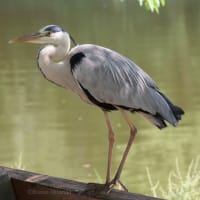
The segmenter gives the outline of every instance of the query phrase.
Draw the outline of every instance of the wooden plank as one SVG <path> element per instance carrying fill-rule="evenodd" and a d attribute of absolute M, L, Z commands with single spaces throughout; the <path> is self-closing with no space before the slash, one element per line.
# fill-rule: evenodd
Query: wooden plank
<path fill-rule="evenodd" d="M 22 181 L 17 179 L 13 179 L 12 181 L 16 192 L 17 200 L 61 200 L 98 200 L 95 198 L 89 197 L 79 194 L 71 192 L 58 188 L 41 185 L 37 184 L 39 183 L 34 183 Z"/>
<path fill-rule="evenodd" d="M 16 196 L 16 200 L 87 200 L 101 200 L 99 199 L 106 200 L 159 200 L 159 199 L 143 195 L 126 192 L 118 190 L 113 190 L 109 193 L 104 192 L 97 189 L 102 185 L 98 184 L 94 185 L 81 182 L 52 177 L 50 176 L 38 174 L 21 170 L 13 169 L 5 167 L 0 167 L 0 173 L 7 173 L 11 179 Z M 91 191 L 91 185 L 94 188 Z"/>

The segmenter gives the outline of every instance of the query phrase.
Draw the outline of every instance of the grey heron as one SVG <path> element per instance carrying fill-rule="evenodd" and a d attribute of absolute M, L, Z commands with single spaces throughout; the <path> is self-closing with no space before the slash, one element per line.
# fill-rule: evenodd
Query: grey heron
<path fill-rule="evenodd" d="M 173 104 L 159 89 L 156 84 L 149 75 L 132 61 L 124 56 L 112 50 L 101 46 L 90 44 L 77 45 L 71 35 L 60 27 L 56 25 L 49 25 L 32 34 L 23 36 L 8 42 L 12 43 L 25 42 L 41 44 L 43 45 L 38 54 L 37 63 L 40 70 L 46 79 L 66 89 L 69 89 L 78 95 L 85 102 L 98 106 L 104 113 L 106 123 L 108 130 L 108 151 L 107 172 L 106 176 L 105 187 L 112 189 L 118 182 L 125 190 L 125 186 L 121 183 L 120 178 L 123 167 L 130 149 L 135 137 L 137 130 L 135 126 L 129 118 L 127 112 L 138 113 L 144 117 L 155 126 L 161 129 L 167 126 L 166 121 L 176 127 L 184 112 L 181 108 Z M 114 140 L 114 133 L 109 116 L 109 111 L 119 110 L 130 128 L 130 136 L 120 163 L 115 175 L 111 180 L 112 156 Z M 73 48 L 70 48 L 71 41 L 75 44 Z"/>

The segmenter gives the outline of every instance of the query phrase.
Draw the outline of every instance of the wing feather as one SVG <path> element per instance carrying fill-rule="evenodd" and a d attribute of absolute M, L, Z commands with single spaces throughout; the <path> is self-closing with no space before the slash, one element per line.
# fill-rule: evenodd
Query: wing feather
<path fill-rule="evenodd" d="M 78 83 L 84 88 L 99 102 L 114 105 L 127 107 L 135 109 L 139 109 L 152 114 L 152 115 L 156 115 L 158 113 L 165 119 L 171 123 L 175 125 L 176 120 L 168 104 L 164 98 L 160 95 L 159 90 L 156 84 L 146 72 L 145 72 L 134 63 L 132 61 L 118 53 L 100 46 L 92 45 L 81 45 L 75 48 L 71 53 L 72 55 L 76 53 L 81 52 L 85 55 L 81 62 L 77 66 L 73 72 L 73 74 Z"/>

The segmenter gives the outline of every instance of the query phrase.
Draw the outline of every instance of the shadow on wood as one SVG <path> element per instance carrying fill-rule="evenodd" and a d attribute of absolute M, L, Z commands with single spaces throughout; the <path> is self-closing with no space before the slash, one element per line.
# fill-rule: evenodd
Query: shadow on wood
<path fill-rule="evenodd" d="M 68 180 L 34 173 L 21 170 L 4 167 L 0 167 L 0 199 L 3 200 L 101 200 L 99 199 L 106 200 L 160 200 L 155 198 L 137 194 L 122 191 L 113 189 L 109 194 L 103 191 L 99 192 L 84 193 L 89 189 L 89 184 L 76 181 Z"/>

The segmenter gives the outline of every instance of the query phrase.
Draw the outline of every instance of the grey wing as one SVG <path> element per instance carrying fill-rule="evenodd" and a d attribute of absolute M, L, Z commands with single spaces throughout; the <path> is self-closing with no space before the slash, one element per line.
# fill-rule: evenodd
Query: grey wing
<path fill-rule="evenodd" d="M 119 54 L 118 53 L 102 47 L 90 45 L 80 45 L 79 51 L 81 50 L 84 56 L 80 63 L 73 69 L 73 74 L 75 78 L 85 92 L 97 102 L 123 108 L 128 108 L 133 110 L 140 111 L 154 115 L 158 114 L 171 123 L 174 124 L 177 122 L 171 110 L 169 105 L 165 99 L 160 92 L 154 81 L 140 68 L 135 64 L 127 58 Z"/>

